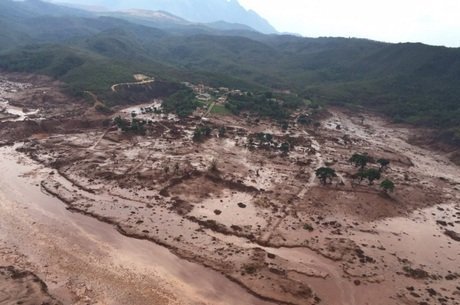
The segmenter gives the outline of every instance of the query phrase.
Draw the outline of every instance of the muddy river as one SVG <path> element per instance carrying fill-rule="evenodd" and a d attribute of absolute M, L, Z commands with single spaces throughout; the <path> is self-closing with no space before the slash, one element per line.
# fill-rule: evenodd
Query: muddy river
<path fill-rule="evenodd" d="M 180 259 L 164 248 L 150 242 L 126 237 L 122 235 L 112 226 L 86 216 L 68 211 L 60 201 L 44 193 L 38 184 L 41 176 L 50 172 L 26 158 L 17 158 L 13 148 L 0 148 L 0 218 L 0 233 L 1 249 L 5 261 L 0 263 L 13 263 L 31 269 L 47 283 L 51 294 L 70 303 L 90 299 L 104 300 L 103 304 L 130 304 L 252 304 L 256 305 L 271 304 L 257 299 L 219 273 L 190 262 Z"/>

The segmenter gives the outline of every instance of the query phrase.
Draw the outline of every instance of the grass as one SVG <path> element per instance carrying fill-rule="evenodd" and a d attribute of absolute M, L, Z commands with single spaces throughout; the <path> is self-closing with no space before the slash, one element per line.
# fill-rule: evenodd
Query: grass
<path fill-rule="evenodd" d="M 216 104 L 211 111 L 211 114 L 222 115 L 230 115 L 232 114 L 230 110 L 223 105 L 219 104 Z"/>

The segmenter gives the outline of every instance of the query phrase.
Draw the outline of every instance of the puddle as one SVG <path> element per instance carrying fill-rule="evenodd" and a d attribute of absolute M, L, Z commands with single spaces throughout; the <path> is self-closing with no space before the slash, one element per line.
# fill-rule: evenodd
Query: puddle
<path fill-rule="evenodd" d="M 27 112 L 24 112 L 24 110 L 18 107 L 12 106 L 7 102 L 0 102 L 0 121 L 23 121 L 27 119 L 32 116 L 35 116 L 39 114 L 39 109 Z"/>

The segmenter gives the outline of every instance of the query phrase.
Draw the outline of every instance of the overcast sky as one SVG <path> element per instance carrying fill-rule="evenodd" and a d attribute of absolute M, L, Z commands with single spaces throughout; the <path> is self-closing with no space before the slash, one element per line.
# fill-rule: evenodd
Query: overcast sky
<path fill-rule="evenodd" d="M 460 0 L 325 0 L 238 0 L 244 7 L 254 10 L 266 19 L 281 32 L 291 32 L 310 37 L 325 36 L 359 37 L 389 42 L 421 42 L 434 45 L 444 45 L 454 47 L 460 47 Z"/>

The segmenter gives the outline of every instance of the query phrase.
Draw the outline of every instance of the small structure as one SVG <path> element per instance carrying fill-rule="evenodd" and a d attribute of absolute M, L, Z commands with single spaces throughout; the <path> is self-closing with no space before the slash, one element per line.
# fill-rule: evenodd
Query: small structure
<path fill-rule="evenodd" d="M 211 100 L 211 95 L 207 93 L 201 93 L 203 94 L 199 94 L 196 98 L 199 100 L 203 101 L 207 101 Z"/>

